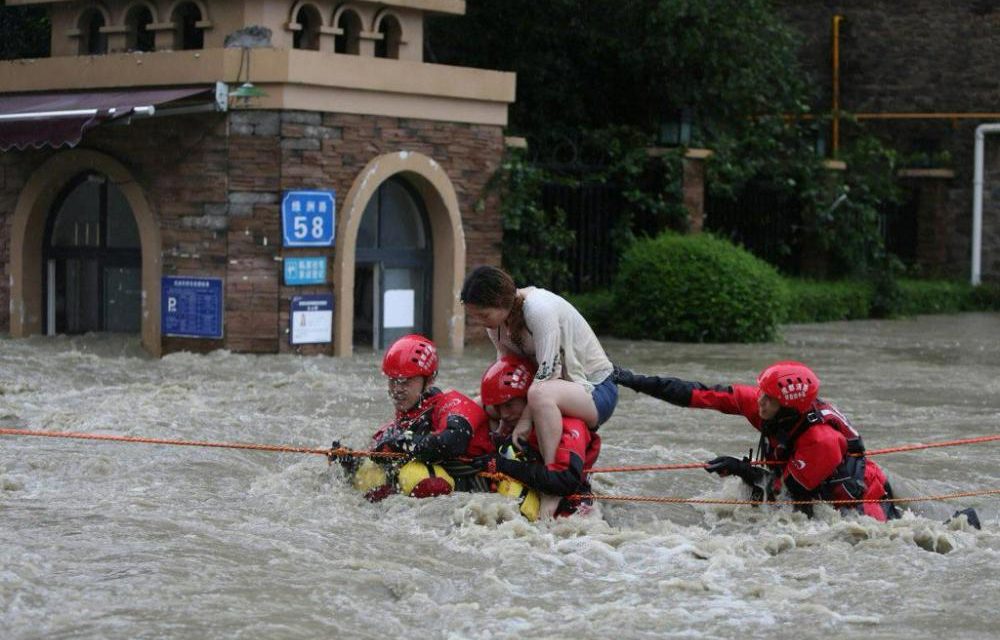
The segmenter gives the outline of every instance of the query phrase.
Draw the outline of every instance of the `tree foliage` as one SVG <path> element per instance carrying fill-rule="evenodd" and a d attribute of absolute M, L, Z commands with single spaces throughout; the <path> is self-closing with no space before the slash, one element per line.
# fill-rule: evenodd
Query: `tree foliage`
<path fill-rule="evenodd" d="M 510 109 L 510 132 L 528 137 L 532 158 L 549 167 L 570 161 L 601 168 L 599 178 L 619 184 L 629 204 L 633 231 L 654 235 L 664 228 L 678 228 L 680 165 L 677 155 L 651 163 L 643 157 L 644 148 L 658 144 L 662 123 L 676 120 L 682 109 L 691 114 L 694 126 L 689 146 L 705 146 L 714 152 L 707 166 L 711 198 L 738 204 L 750 188 L 763 188 L 789 202 L 797 202 L 810 218 L 810 232 L 820 234 L 844 263 L 864 270 L 880 263 L 882 249 L 875 220 L 883 203 L 892 199 L 890 163 L 874 161 L 888 154 L 873 138 L 862 138 L 858 165 L 849 164 L 842 181 L 853 193 L 834 215 L 824 218 L 838 193 L 816 150 L 817 130 L 826 124 L 820 119 L 800 119 L 814 102 L 813 89 L 798 62 L 798 36 L 785 24 L 769 0 L 467 0 L 467 15 L 432 18 L 426 27 L 429 61 L 511 71 L 518 74 L 517 100 Z"/>
<path fill-rule="evenodd" d="M 48 57 L 50 50 L 50 21 L 45 8 L 26 6 L 10 7 L 3 5 L 0 9 L 0 60 L 27 58 Z"/>

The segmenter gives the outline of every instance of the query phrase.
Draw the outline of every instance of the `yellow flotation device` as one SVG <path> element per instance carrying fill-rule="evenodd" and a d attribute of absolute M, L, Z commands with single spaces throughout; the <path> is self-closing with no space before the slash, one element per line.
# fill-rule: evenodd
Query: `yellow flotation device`
<path fill-rule="evenodd" d="M 497 493 L 514 498 L 519 501 L 519 509 L 522 515 L 527 519 L 533 522 L 538 520 L 540 508 L 540 497 L 537 491 L 528 487 L 517 481 L 510 479 L 505 479 L 500 481 L 497 487 Z"/>
<path fill-rule="evenodd" d="M 454 490 L 455 481 L 442 466 L 430 464 L 414 460 L 408 462 L 399 469 L 397 480 L 400 492 L 408 496 L 423 482 L 433 478 L 442 479 L 450 489 L 446 491 L 442 490 L 444 485 L 439 482 L 433 483 L 438 486 L 427 495 L 440 495 Z M 427 487 L 431 483 L 423 485 Z M 424 495 L 418 497 L 428 497 Z"/>
<path fill-rule="evenodd" d="M 377 463 L 370 459 L 365 459 L 358 467 L 353 476 L 353 486 L 359 491 L 363 493 L 367 493 L 386 484 L 387 480 L 387 476 L 385 470 Z"/>

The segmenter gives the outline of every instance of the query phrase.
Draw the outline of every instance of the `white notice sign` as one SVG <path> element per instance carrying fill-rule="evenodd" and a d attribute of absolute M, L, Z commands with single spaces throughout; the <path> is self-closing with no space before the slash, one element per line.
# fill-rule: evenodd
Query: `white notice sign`
<path fill-rule="evenodd" d="M 332 338 L 333 310 L 333 300 L 331 295 L 304 295 L 292 297 L 290 325 L 291 323 L 290 339 L 292 345 L 303 344 L 331 343 Z"/>
<path fill-rule="evenodd" d="M 385 290 L 384 297 L 383 315 L 384 321 L 383 328 L 408 328 L 414 326 L 414 290 Z"/>

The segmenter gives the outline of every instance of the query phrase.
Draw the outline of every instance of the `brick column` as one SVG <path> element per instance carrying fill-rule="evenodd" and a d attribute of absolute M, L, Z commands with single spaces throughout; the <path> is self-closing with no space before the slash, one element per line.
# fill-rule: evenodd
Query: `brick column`
<path fill-rule="evenodd" d="M 703 230 L 705 213 L 705 162 L 712 155 L 712 151 L 707 149 L 687 149 L 683 159 L 683 173 L 682 184 L 683 204 L 687 212 L 688 226 L 689 233 L 699 233 Z"/>
<path fill-rule="evenodd" d="M 947 200 L 948 181 L 955 177 L 954 171 L 942 168 L 915 168 L 899 170 L 898 176 L 908 182 L 915 192 L 917 202 L 914 222 L 916 226 L 916 263 L 925 274 L 936 274 L 944 271 L 947 264 L 947 240 L 950 227 Z"/>

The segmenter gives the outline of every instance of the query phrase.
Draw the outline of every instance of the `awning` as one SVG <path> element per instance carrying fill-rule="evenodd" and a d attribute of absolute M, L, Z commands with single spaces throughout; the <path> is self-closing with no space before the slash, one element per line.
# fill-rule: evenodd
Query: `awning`
<path fill-rule="evenodd" d="M 102 123 L 138 115 L 143 116 L 164 115 L 195 110 L 225 110 L 225 89 L 224 85 L 178 88 L 23 94 L 0 94 L 0 152 L 12 149 L 75 147 L 86 131 Z"/>

